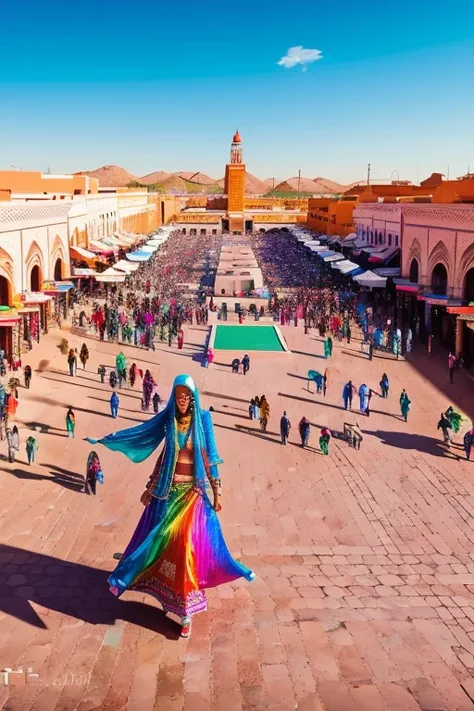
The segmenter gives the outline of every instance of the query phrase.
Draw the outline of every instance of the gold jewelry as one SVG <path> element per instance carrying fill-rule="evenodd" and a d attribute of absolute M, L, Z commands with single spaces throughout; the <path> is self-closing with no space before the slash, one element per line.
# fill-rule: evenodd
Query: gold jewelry
<path fill-rule="evenodd" d="M 176 420 L 178 430 L 182 433 L 186 433 L 188 430 L 191 424 L 192 416 L 191 414 L 187 415 L 184 415 L 180 417 L 180 418 Z"/>

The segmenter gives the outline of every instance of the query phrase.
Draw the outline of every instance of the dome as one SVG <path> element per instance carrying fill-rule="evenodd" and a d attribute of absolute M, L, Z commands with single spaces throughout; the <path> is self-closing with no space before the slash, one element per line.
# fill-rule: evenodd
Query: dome
<path fill-rule="evenodd" d="M 233 143 L 241 143 L 242 141 L 239 131 L 237 130 L 233 137 Z"/>

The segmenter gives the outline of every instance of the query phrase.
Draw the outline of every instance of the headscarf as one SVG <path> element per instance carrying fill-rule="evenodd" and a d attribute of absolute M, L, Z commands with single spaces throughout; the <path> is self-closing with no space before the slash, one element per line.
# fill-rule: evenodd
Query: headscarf
<path fill-rule="evenodd" d="M 87 439 L 92 444 L 102 444 L 111 450 L 122 452 L 132 461 L 136 463 L 142 462 L 150 456 L 165 438 L 165 446 L 160 473 L 156 487 L 152 493 L 158 498 L 167 498 L 171 484 L 179 449 L 177 436 L 175 390 L 179 386 L 184 386 L 189 389 L 194 399 L 194 404 L 191 433 L 195 464 L 195 476 L 197 484 L 204 487 L 207 475 L 203 452 L 207 455 L 211 478 L 218 478 L 217 465 L 222 463 L 216 448 L 211 416 L 209 412 L 201 409 L 197 388 L 191 376 L 183 374 L 176 377 L 174 381 L 171 394 L 165 409 L 149 420 L 137 426 L 113 433 L 99 440 Z"/>

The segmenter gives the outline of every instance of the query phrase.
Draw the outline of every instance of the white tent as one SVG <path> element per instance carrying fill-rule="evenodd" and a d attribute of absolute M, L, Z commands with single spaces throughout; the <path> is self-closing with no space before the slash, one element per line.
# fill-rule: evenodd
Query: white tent
<path fill-rule="evenodd" d="M 349 260 L 345 259 L 332 264 L 331 263 L 332 268 L 339 270 L 343 274 L 349 274 L 355 270 L 360 269 L 359 265 Z"/>
<path fill-rule="evenodd" d="M 133 263 L 129 261 L 125 260 L 120 260 L 114 265 L 114 269 L 122 271 L 126 273 L 131 273 L 139 269 L 139 263 Z"/>
<path fill-rule="evenodd" d="M 343 254 L 337 253 L 333 253 L 327 255 L 323 257 L 323 260 L 327 263 L 337 262 L 345 260 L 345 258 Z"/>
<path fill-rule="evenodd" d="M 362 286 L 373 288 L 382 288 L 386 286 L 387 278 L 379 276 L 373 272 L 368 270 L 363 273 L 359 275 L 354 277 L 354 280 L 358 282 Z"/>
<path fill-rule="evenodd" d="M 120 283 L 125 281 L 126 275 L 124 272 L 116 270 L 112 267 L 110 267 L 101 274 L 97 274 L 96 281 L 104 283 Z"/>

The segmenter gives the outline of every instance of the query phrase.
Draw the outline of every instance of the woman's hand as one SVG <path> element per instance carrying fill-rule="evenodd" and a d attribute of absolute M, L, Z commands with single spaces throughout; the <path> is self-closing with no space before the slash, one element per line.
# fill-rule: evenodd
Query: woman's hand
<path fill-rule="evenodd" d="M 213 509 L 217 512 L 221 511 L 222 507 L 220 503 L 219 504 L 219 500 L 215 500 L 214 503 Z"/>
<path fill-rule="evenodd" d="M 149 503 L 151 496 L 151 495 L 148 490 L 145 490 L 141 496 L 141 500 L 140 498 L 141 503 L 145 506 Z"/>

